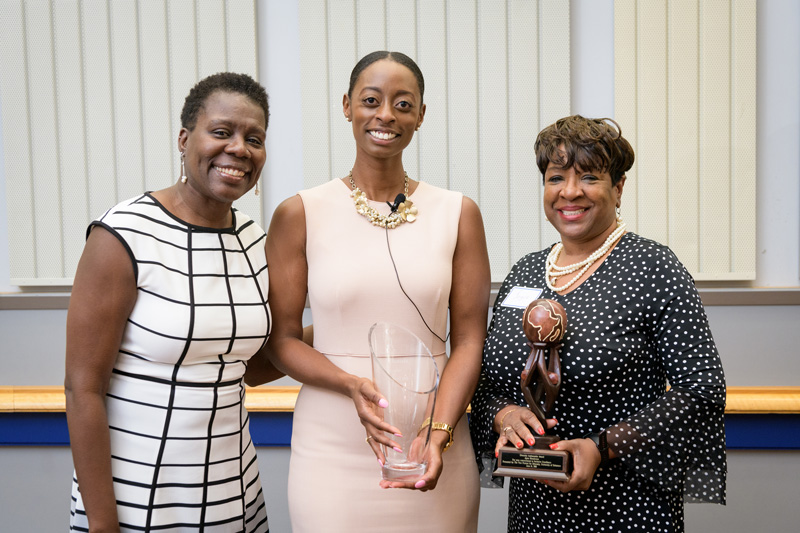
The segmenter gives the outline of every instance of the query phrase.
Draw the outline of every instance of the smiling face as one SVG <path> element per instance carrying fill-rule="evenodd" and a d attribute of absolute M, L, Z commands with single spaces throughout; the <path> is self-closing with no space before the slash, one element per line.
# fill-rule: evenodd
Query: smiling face
<path fill-rule="evenodd" d="M 573 246 L 577 249 L 592 251 L 601 245 L 605 239 L 616 228 L 616 216 L 615 209 L 619 206 L 625 179 L 624 176 L 615 186 L 608 171 L 602 172 L 583 171 L 573 166 L 566 169 L 550 161 L 544 176 L 544 206 L 546 217 L 559 233 L 565 246 Z"/>
<path fill-rule="evenodd" d="M 195 127 L 191 130 L 184 128 L 179 133 L 179 149 L 184 152 L 185 170 L 188 180 L 186 184 L 196 196 L 207 202 L 229 204 L 238 199 L 253 187 L 259 178 L 266 159 L 265 142 L 266 132 L 264 111 L 259 105 L 243 94 L 221 91 L 216 91 L 207 97 L 197 116 Z"/>
<path fill-rule="evenodd" d="M 419 86 L 416 78 L 410 69 L 392 60 L 384 59 L 373 63 L 362 71 L 353 89 L 351 97 L 345 95 L 343 101 L 344 114 L 351 121 L 358 151 L 370 156 L 384 158 L 399 155 L 410 142 L 416 129 L 422 124 L 425 108 L 421 101 Z"/>

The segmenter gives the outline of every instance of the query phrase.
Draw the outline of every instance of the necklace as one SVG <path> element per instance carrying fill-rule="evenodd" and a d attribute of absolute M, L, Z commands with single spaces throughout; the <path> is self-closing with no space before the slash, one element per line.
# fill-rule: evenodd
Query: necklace
<path fill-rule="evenodd" d="M 621 237 L 625 233 L 626 225 L 622 219 L 618 215 L 616 228 L 607 238 L 602 245 L 584 260 L 573 264 L 561 267 L 555 264 L 563 248 L 563 242 L 556 243 L 548 255 L 545 266 L 545 272 L 546 284 L 552 291 L 557 292 L 564 291 L 575 283 L 596 261 L 607 253 Z M 560 287 L 555 286 L 556 279 L 576 271 L 579 271 L 570 281 Z"/>
<path fill-rule="evenodd" d="M 356 186 L 351 170 L 348 176 L 350 184 L 353 189 L 350 195 L 353 199 L 355 207 L 357 212 L 365 217 L 374 225 L 388 229 L 392 229 L 405 222 L 413 223 L 416 220 L 418 212 L 412 201 L 408 200 L 409 177 L 404 171 L 404 193 L 405 200 L 397 205 L 396 209 L 390 204 L 394 210 L 388 215 L 381 215 L 378 211 L 368 204 L 368 197 Z"/>

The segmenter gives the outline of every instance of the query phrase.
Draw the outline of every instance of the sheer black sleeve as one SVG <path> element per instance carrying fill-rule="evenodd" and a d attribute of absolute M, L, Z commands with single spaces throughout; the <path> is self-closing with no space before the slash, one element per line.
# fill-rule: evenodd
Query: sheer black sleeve
<path fill-rule="evenodd" d="M 710 331 L 703 306 L 691 276 L 668 248 L 662 247 L 655 252 L 656 257 L 652 269 L 642 277 L 644 287 L 642 302 L 645 308 L 650 339 L 665 369 L 671 388 L 659 399 L 607 430 L 609 446 L 629 468 L 664 490 L 683 493 L 686 501 L 725 503 L 726 464 L 724 424 L 725 382 L 721 361 Z"/>
<path fill-rule="evenodd" d="M 470 428 L 473 445 L 481 474 L 482 486 L 502 486 L 502 478 L 492 478 L 491 473 L 494 461 L 494 449 L 499 436 L 494 430 L 493 424 L 497 413 L 508 405 L 525 405 L 519 386 L 520 359 L 524 365 L 525 355 L 529 350 L 524 336 L 520 335 L 523 309 L 505 306 L 501 304 L 515 286 L 530 288 L 537 286 L 537 282 L 531 275 L 531 266 L 542 253 L 534 253 L 524 257 L 515 265 L 500 287 L 492 312 L 492 317 L 484 349 L 481 373 L 475 394 L 471 403 Z"/>

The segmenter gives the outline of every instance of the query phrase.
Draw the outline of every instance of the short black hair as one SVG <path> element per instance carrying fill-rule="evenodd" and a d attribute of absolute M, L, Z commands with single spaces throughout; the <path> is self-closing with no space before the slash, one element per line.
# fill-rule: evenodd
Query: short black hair
<path fill-rule="evenodd" d="M 374 51 L 360 59 L 351 72 L 349 86 L 347 94 L 348 98 L 352 98 L 352 92 L 362 71 L 372 64 L 380 60 L 390 60 L 400 64 L 408 68 L 414 75 L 417 81 L 421 99 L 420 105 L 424 99 L 424 79 L 421 71 L 417 64 L 409 57 L 401 52 L 381 51 Z"/>
<path fill-rule="evenodd" d="M 190 91 L 185 100 L 181 115 L 181 126 L 191 131 L 195 127 L 198 115 L 208 97 L 218 91 L 241 94 L 247 97 L 262 108 L 264 112 L 266 130 L 269 119 L 269 111 L 268 96 L 264 87 L 247 74 L 243 74 L 228 72 L 221 72 L 209 76 L 199 81 Z"/>

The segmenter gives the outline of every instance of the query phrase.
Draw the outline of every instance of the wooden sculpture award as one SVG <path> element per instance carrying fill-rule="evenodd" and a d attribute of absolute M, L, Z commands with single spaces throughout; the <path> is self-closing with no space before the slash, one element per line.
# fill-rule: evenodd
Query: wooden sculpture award
<path fill-rule="evenodd" d="M 545 420 L 552 417 L 552 410 L 559 393 L 561 382 L 561 368 L 559 352 L 560 344 L 565 332 L 567 320 L 565 309 L 557 302 L 547 299 L 538 299 L 528 305 L 523 316 L 523 330 L 528 340 L 531 351 L 521 375 L 521 388 L 529 408 L 539 420 L 546 431 L 545 435 L 535 437 L 534 446 L 520 449 L 510 446 L 504 446 L 499 451 L 495 475 L 538 479 L 561 480 L 568 480 L 572 470 L 571 456 L 568 451 L 550 449 L 549 445 L 560 440 L 559 436 L 547 432 Z M 555 383 L 550 379 L 549 374 L 554 374 L 556 378 Z M 535 381 L 535 389 L 530 385 Z"/>

